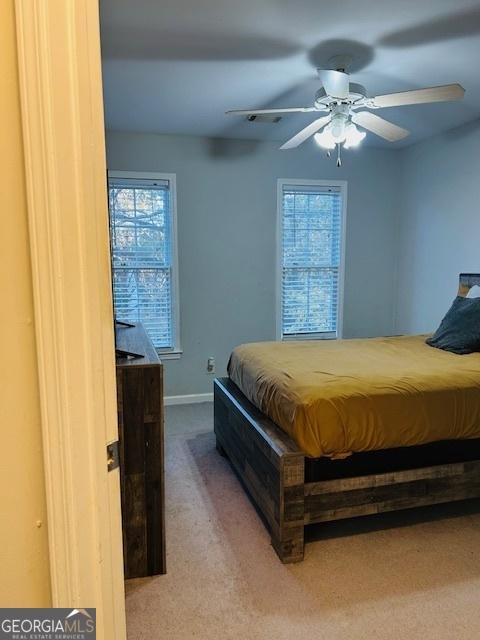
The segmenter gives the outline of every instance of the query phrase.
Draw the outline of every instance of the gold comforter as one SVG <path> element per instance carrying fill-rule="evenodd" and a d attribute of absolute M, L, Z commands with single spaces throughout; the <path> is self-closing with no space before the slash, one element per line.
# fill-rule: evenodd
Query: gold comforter
<path fill-rule="evenodd" d="M 302 450 L 309 456 L 343 457 L 355 452 L 416 445 L 439 440 L 480 437 L 480 354 L 457 355 L 427 346 L 424 342 L 425 336 L 402 336 L 385 338 L 321 341 L 266 342 L 242 345 L 233 350 L 228 369 L 230 377 L 248 399 L 294 439 Z"/>

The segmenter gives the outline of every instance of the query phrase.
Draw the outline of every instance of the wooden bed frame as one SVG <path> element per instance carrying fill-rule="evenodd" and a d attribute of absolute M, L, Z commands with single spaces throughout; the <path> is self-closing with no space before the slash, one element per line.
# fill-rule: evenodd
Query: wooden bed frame
<path fill-rule="evenodd" d="M 302 561 L 304 553 L 304 525 L 409 508 L 480 497 L 480 439 L 452 441 L 353 455 L 345 461 L 307 458 L 291 438 L 251 403 L 247 399 L 229 378 L 220 378 L 214 382 L 214 427 L 218 451 L 227 457 L 270 529 L 272 544 L 281 560 L 286 563 Z M 472 286 L 480 284 L 480 274 L 461 274 L 458 295 L 466 296 Z"/>

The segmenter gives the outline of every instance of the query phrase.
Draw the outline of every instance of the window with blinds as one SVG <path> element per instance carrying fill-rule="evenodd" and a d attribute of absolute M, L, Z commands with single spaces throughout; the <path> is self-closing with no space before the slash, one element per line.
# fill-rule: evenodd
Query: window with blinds
<path fill-rule="evenodd" d="M 109 198 L 114 304 L 116 320 L 141 321 L 157 349 L 167 351 L 178 351 L 178 316 L 176 304 L 177 289 L 176 282 L 175 207 L 175 176 L 148 179 L 126 177 L 120 174 L 109 174 Z"/>
<path fill-rule="evenodd" d="M 320 183 L 294 184 L 289 181 L 279 181 L 281 241 L 280 251 L 281 261 L 281 309 L 280 328 L 281 338 L 333 338 L 338 336 L 339 302 L 339 285 L 342 255 L 342 227 L 343 193 L 342 186 L 331 186 Z"/>

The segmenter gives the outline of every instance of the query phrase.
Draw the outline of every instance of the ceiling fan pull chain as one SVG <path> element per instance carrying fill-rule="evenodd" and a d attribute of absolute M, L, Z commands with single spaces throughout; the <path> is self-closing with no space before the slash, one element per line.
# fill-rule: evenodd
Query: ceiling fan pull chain
<path fill-rule="evenodd" d="M 342 166 L 341 153 L 341 144 L 339 143 L 337 143 L 337 160 L 336 165 L 337 167 L 341 167 Z"/>

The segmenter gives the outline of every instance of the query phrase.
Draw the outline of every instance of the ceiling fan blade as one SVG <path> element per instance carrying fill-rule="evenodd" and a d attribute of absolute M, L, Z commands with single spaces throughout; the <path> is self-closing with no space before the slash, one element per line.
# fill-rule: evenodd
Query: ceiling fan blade
<path fill-rule="evenodd" d="M 379 108 L 437 102 L 459 100 L 463 99 L 465 91 L 463 87 L 459 84 L 452 84 L 440 86 L 377 96 L 372 99 L 374 106 Z"/>
<path fill-rule="evenodd" d="M 281 150 L 285 150 L 295 148 L 297 147 L 310 137 L 313 135 L 329 122 L 331 118 L 331 115 L 319 118 L 315 120 L 306 127 L 299 132 L 280 147 Z"/>
<path fill-rule="evenodd" d="M 352 120 L 354 123 L 391 142 L 394 142 L 402 139 L 408 136 L 410 132 L 407 130 L 384 119 L 374 114 L 367 111 L 363 111 L 352 114 Z"/>
<path fill-rule="evenodd" d="M 318 110 L 314 107 L 300 107 L 298 108 L 270 109 L 254 110 L 256 109 L 246 110 L 229 110 L 225 112 L 228 115 L 260 115 L 275 114 L 279 115 L 281 114 L 303 112 L 312 112 Z"/>
<path fill-rule="evenodd" d="M 326 93 L 333 98 L 344 99 L 348 97 L 349 93 L 349 75 L 340 71 L 318 69 L 318 74 Z"/>

